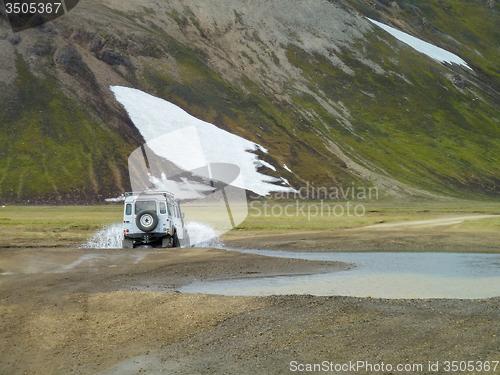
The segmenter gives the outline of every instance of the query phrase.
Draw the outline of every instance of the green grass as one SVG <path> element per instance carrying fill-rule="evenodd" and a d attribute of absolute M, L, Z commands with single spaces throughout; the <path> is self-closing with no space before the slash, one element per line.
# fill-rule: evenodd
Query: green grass
<path fill-rule="evenodd" d="M 283 201 L 270 200 L 254 202 L 254 208 L 250 207 L 248 218 L 236 229 L 251 231 L 312 230 L 335 230 L 341 228 L 353 228 L 382 223 L 399 222 L 430 219 L 441 217 L 475 214 L 500 214 L 500 203 L 463 201 L 461 202 L 402 202 L 382 203 L 375 201 L 360 200 L 348 201 L 351 207 L 349 216 L 347 210 L 347 201 L 339 200 L 331 201 L 323 201 L 324 208 L 322 213 L 320 201 Z M 489 229 L 494 230 L 500 223 L 500 218 L 484 219 L 464 223 L 464 228 L 475 229 Z M 342 216 L 340 208 L 336 209 L 337 216 L 332 212 L 335 205 L 344 207 Z M 365 213 L 359 216 L 354 213 L 355 206 L 363 206 L 364 211 L 358 208 L 358 214 Z M 285 213 L 285 206 L 289 206 L 288 211 Z"/>
<path fill-rule="evenodd" d="M 468 220 L 463 222 L 460 226 L 464 229 L 476 231 L 484 231 L 495 232 L 500 233 L 500 217 L 498 218 L 488 218 L 477 220 Z"/>
<path fill-rule="evenodd" d="M 0 247 L 39 246 L 58 246 L 78 245 L 82 244 L 98 230 L 108 225 L 121 222 L 124 208 L 120 205 L 110 205 L 108 206 L 12 206 L 0 207 Z"/>
<path fill-rule="evenodd" d="M 360 216 L 353 215 L 349 217 L 346 210 L 342 216 L 328 215 L 326 209 L 320 214 L 314 215 L 317 207 L 321 207 L 321 201 L 263 200 L 250 202 L 247 219 L 224 236 L 255 235 L 262 235 L 274 233 L 291 233 L 317 231 L 334 231 L 339 229 L 356 228 L 381 223 L 398 222 L 475 214 L 500 214 L 500 203 L 463 201 L 449 202 L 427 202 L 413 203 L 397 202 L 385 203 L 365 200 L 349 201 L 351 207 L 363 205 L 365 214 Z M 82 245 L 100 229 L 109 225 L 122 222 L 123 208 L 121 204 L 102 206 L 14 206 L 0 207 L 0 247 L 51 247 Z M 205 221 L 209 218 L 208 222 L 219 228 L 230 229 L 226 210 L 217 210 L 210 204 L 196 205 L 183 205 L 187 221 Z M 500 217 L 465 221 L 458 227 L 466 233 L 497 233 L 500 229 Z M 346 207 L 347 200 L 323 201 L 323 205 L 337 205 Z M 308 211 L 313 215 L 308 218 Z"/>

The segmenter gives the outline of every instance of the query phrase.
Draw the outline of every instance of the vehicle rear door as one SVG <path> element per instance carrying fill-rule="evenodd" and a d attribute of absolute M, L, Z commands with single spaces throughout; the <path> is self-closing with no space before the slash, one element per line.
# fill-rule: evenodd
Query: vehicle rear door
<path fill-rule="evenodd" d="M 167 210 L 167 204 L 166 200 L 161 200 L 159 203 L 159 208 L 158 212 L 159 222 L 158 227 L 159 231 L 166 233 L 170 232 L 166 230 L 170 228 L 170 224 L 169 222 L 170 216 Z"/>
<path fill-rule="evenodd" d="M 182 224 L 182 220 L 179 205 L 175 202 L 173 202 L 172 207 L 173 205 L 172 219 L 177 232 L 178 238 L 183 240 L 184 236 Z"/>

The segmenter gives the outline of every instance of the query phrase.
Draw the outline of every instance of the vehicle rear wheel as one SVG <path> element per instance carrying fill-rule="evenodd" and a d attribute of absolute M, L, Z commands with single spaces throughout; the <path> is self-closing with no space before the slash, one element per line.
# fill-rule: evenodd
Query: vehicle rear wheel
<path fill-rule="evenodd" d="M 136 224 L 139 229 L 144 232 L 150 232 L 154 230 L 157 226 L 158 224 L 158 217 L 154 211 L 150 210 L 144 210 L 139 213 L 136 218 Z"/>
<path fill-rule="evenodd" d="M 169 235 L 168 235 L 162 238 L 162 248 L 169 248 L 173 247 L 173 240 L 171 236 Z"/>
<path fill-rule="evenodd" d="M 179 239 L 177 235 L 177 231 L 174 235 L 173 240 L 173 247 L 180 247 L 181 244 L 180 243 Z"/>

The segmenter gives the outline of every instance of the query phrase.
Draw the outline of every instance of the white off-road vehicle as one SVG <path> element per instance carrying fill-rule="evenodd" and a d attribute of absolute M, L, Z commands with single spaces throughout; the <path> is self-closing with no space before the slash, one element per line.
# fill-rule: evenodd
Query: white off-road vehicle
<path fill-rule="evenodd" d="M 165 192 L 152 191 L 150 192 L 133 192 L 125 193 L 125 197 L 123 227 L 123 248 L 132 248 L 143 245 L 149 245 L 155 247 L 171 247 L 190 246 L 189 236 L 185 227 L 184 220 L 184 213 L 181 213 L 179 200 L 175 200 L 173 193 Z"/>

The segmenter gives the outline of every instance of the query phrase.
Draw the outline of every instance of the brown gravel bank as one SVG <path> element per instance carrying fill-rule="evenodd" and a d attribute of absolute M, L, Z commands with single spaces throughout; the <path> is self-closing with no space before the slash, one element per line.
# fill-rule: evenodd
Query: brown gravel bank
<path fill-rule="evenodd" d="M 345 264 L 269 258 L 214 249 L 139 250 L 130 253 L 114 250 L 67 249 L 5 249 L 0 252 L 0 373 L 5 374 L 216 374 L 289 374 L 291 360 L 301 364 L 328 362 L 344 364 L 350 361 L 367 361 L 373 364 L 425 364 L 450 360 L 496 361 L 500 352 L 500 299 L 476 300 L 390 300 L 343 297 L 283 296 L 257 297 L 233 297 L 176 293 L 176 288 L 195 280 L 268 275 L 333 271 L 346 268 Z M 432 373 L 424 369 L 418 373 Z"/>
<path fill-rule="evenodd" d="M 138 249 L 128 252 L 119 250 L 51 249 L 0 249 L 0 344 L 0 374 L 67 374 L 71 372 L 89 374 L 127 359 L 178 341 L 212 328 L 231 317 L 270 305 L 263 299 L 250 297 L 240 298 L 218 296 L 186 295 L 175 292 L 176 288 L 196 280 L 273 275 L 303 274 L 344 269 L 346 265 L 336 262 L 318 262 L 288 259 L 277 259 L 216 249 L 197 248 L 156 250 L 152 249 Z"/>

